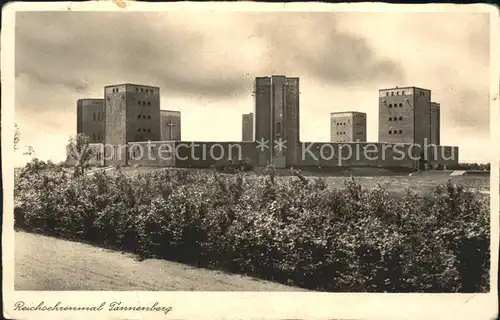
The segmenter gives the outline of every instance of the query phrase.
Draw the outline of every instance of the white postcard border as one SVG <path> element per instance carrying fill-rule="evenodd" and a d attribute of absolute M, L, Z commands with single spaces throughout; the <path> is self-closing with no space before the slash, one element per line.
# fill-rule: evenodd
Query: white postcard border
<path fill-rule="evenodd" d="M 3 209 L 3 286 L 4 316 L 8 318 L 90 318 L 157 318 L 186 319 L 210 318 L 217 319 L 306 319 L 492 319 L 496 316 L 497 304 L 497 293 L 499 209 L 499 173 L 500 151 L 496 153 L 496 158 L 491 160 L 491 273 L 491 292 L 487 294 L 420 294 L 310 293 L 240 292 L 151 292 L 145 291 L 123 292 L 111 291 L 78 292 L 14 291 L 13 164 L 9 150 L 13 150 L 14 96 L 15 89 L 14 72 L 14 31 L 16 11 L 154 11 L 185 10 L 244 11 L 305 11 L 424 12 L 468 12 L 473 11 L 490 13 L 491 42 L 490 65 L 490 146 L 497 146 L 500 137 L 499 76 L 500 39 L 498 9 L 488 5 L 450 5 L 440 4 L 418 5 L 396 5 L 373 3 L 345 4 L 300 3 L 286 4 L 269 4 L 245 2 L 217 3 L 149 3 L 114 1 L 97 1 L 93 2 L 11 3 L 4 6 L 2 14 L 2 58 L 1 62 L 2 82 L 2 145 L 4 153 L 2 158 L 4 198 Z M 49 305 L 59 302 L 66 305 L 98 305 L 102 302 L 120 301 L 124 304 L 145 306 L 156 303 L 174 308 L 167 316 L 159 312 L 137 313 L 101 312 L 97 313 L 81 312 L 17 312 L 13 310 L 14 303 L 21 300 L 34 303 L 42 301 Z"/>

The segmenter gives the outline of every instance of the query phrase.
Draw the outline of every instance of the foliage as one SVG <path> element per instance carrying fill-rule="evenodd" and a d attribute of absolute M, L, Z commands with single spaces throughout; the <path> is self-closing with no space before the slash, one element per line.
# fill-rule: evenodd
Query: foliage
<path fill-rule="evenodd" d="M 416 194 L 409 190 L 397 198 L 388 193 L 385 184 L 366 191 L 355 179 L 347 179 L 343 188 L 329 188 L 323 179 L 306 179 L 299 170 L 293 170 L 294 179 L 280 179 L 273 167 L 267 168 L 262 176 L 249 175 L 241 171 L 234 175 L 184 170 L 165 170 L 131 176 L 118 172 L 112 174 L 103 172 L 75 177 L 60 168 L 51 171 L 34 169 L 32 164 L 16 175 L 15 192 L 15 226 L 27 231 L 107 245 L 137 253 L 145 257 L 156 257 L 245 274 L 311 289 L 330 291 L 407 292 L 473 292 L 489 290 L 489 206 L 487 198 L 450 182 L 427 194 Z"/>
<path fill-rule="evenodd" d="M 16 122 L 14 125 L 14 151 L 15 151 L 19 148 L 20 136 L 20 130 Z"/>
<path fill-rule="evenodd" d="M 244 159 L 242 160 L 238 160 L 232 161 L 225 163 L 220 163 L 213 166 L 216 171 L 227 173 L 236 173 L 242 171 L 251 171 L 254 169 L 254 165 L 251 161 L 250 159 Z"/>
<path fill-rule="evenodd" d="M 74 176 L 76 177 L 80 176 L 84 174 L 86 168 L 89 167 L 90 161 L 95 155 L 95 149 L 89 146 L 90 142 L 90 138 L 83 134 L 79 134 L 75 137 L 71 137 L 69 141 L 69 147 L 68 149 L 70 158 L 75 159 L 76 161 L 74 167 Z"/>
<path fill-rule="evenodd" d="M 20 148 L 21 132 L 19 127 L 16 122 L 15 124 L 14 122 L 14 151 L 18 151 Z M 22 152 L 23 155 L 31 157 L 34 157 L 36 154 L 34 147 L 30 145 L 24 147 L 26 147 L 26 150 Z"/>
<path fill-rule="evenodd" d="M 28 147 L 27 145 L 27 150 L 23 152 L 23 155 L 30 156 L 35 156 L 36 154 L 35 150 L 33 146 L 29 145 Z"/>

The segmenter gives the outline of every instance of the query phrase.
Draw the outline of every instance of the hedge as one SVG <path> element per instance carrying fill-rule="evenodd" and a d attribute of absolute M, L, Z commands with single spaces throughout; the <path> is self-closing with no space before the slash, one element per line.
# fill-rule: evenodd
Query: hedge
<path fill-rule="evenodd" d="M 61 168 L 48 171 L 28 166 L 16 174 L 15 193 L 15 227 L 26 231 L 109 246 L 138 254 L 145 258 L 151 257 L 168 259 L 206 268 L 214 268 L 320 291 L 351 292 L 487 292 L 489 288 L 489 198 L 452 183 L 436 187 L 435 192 L 417 194 L 408 189 L 398 197 L 389 194 L 384 184 L 369 190 L 363 189 L 355 179 L 346 179 L 344 187 L 339 189 L 328 187 L 324 180 L 306 178 L 298 171 L 293 171 L 294 179 L 279 179 L 271 166 L 262 176 L 253 176 L 242 172 L 234 175 L 186 170 L 165 170 L 129 176 L 122 173 L 100 173 L 76 178 Z"/>

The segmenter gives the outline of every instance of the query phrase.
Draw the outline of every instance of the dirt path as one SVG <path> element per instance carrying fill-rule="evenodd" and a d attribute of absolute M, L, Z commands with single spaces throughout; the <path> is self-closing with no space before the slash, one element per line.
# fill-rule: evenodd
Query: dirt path
<path fill-rule="evenodd" d="M 227 274 L 220 272 L 195 268 L 174 262 L 152 259 L 138 262 L 132 255 L 99 248 L 84 244 L 57 239 L 23 232 L 15 232 L 15 290 L 108 290 L 125 291 L 134 290 L 165 291 L 174 290 L 191 291 L 195 290 L 208 291 L 297 291 L 302 289 L 295 288 L 242 276 Z"/>

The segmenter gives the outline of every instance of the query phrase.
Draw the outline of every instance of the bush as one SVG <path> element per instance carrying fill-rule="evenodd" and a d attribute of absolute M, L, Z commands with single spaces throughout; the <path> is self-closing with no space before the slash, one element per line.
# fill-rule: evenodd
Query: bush
<path fill-rule="evenodd" d="M 238 160 L 220 163 L 213 166 L 214 169 L 220 172 L 229 173 L 236 173 L 241 171 L 245 172 L 246 171 L 251 171 L 254 169 L 254 165 L 251 161 L 250 159 L 244 159 L 242 160 Z"/>
<path fill-rule="evenodd" d="M 300 171 L 293 170 L 291 179 L 279 179 L 273 167 L 266 168 L 264 176 L 248 175 L 241 171 L 234 175 L 183 170 L 167 170 L 127 177 L 119 171 L 115 174 L 100 173 L 76 178 L 62 170 L 45 171 L 33 169 L 32 164 L 16 175 L 15 192 L 15 226 L 28 231 L 108 245 L 139 254 L 144 257 L 157 257 L 245 274 L 311 289 L 331 291 L 406 292 L 473 292 L 489 290 L 489 211 L 487 198 L 450 182 L 431 193 L 420 195 L 408 191 L 399 198 L 389 195 L 385 185 L 366 191 L 353 179 L 347 179 L 343 189 L 328 188 L 324 180 L 305 178 Z"/>

